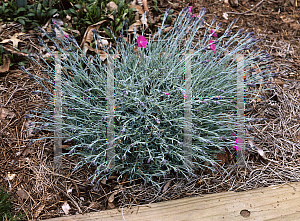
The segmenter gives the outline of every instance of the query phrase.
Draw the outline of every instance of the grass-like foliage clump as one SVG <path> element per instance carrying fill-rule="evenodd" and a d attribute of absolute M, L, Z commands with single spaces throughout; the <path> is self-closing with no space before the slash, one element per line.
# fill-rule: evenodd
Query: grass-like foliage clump
<path fill-rule="evenodd" d="M 15 221 L 22 220 L 20 219 L 26 215 L 21 215 L 13 214 L 12 211 L 13 204 L 12 203 L 13 199 L 11 198 L 10 194 L 5 191 L 4 191 L 3 187 L 0 187 L 0 220 L 7 221 Z"/>
<path fill-rule="evenodd" d="M 85 163 L 96 167 L 95 174 L 88 178 L 93 182 L 110 175 L 114 172 L 118 174 L 120 179 L 125 177 L 129 179 L 141 178 L 148 182 L 156 184 L 157 179 L 172 173 L 180 174 L 186 177 L 196 176 L 195 169 L 207 167 L 213 170 L 216 163 L 215 154 L 236 144 L 231 134 L 236 130 L 237 116 L 236 96 L 237 92 L 237 63 L 234 56 L 243 53 L 255 45 L 259 40 L 253 37 L 253 33 L 242 33 L 242 29 L 235 34 L 230 34 L 230 29 L 234 22 L 228 27 L 222 36 L 218 37 L 215 33 L 222 27 L 218 25 L 215 31 L 210 28 L 204 28 L 204 9 L 196 18 L 184 8 L 179 15 L 172 29 L 163 36 L 164 22 L 168 14 L 168 9 L 165 14 L 162 26 L 154 35 L 149 37 L 147 44 L 142 47 L 136 47 L 135 39 L 138 37 L 136 31 L 133 43 L 129 41 L 128 32 L 125 39 L 122 27 L 122 35 L 115 39 L 117 43 L 116 49 L 105 47 L 95 30 L 94 35 L 97 48 L 102 44 L 107 54 L 114 54 L 117 58 L 113 59 L 115 104 L 114 119 L 114 156 L 115 166 L 109 169 L 110 159 L 106 157 L 108 152 L 107 137 L 107 108 L 106 91 L 108 68 L 101 60 L 99 55 L 87 57 L 72 36 L 59 37 L 52 33 L 50 34 L 40 29 L 54 44 L 57 49 L 61 54 L 62 78 L 62 116 L 63 120 L 62 129 L 64 139 L 75 141 L 76 145 L 70 147 L 68 155 L 78 155 L 81 159 L 75 169 L 81 168 Z M 246 97 L 250 98 L 255 92 L 256 85 L 269 81 L 271 67 L 267 65 L 253 66 L 259 63 L 266 63 L 271 59 L 268 54 L 255 50 L 250 53 L 244 54 L 245 86 Z M 185 152 L 184 139 L 186 93 L 185 88 L 185 57 L 187 53 L 194 54 L 191 58 L 192 77 L 191 81 L 192 97 L 192 145 L 189 153 Z M 49 104 L 50 110 L 35 111 L 41 114 L 29 116 L 42 118 L 40 129 L 51 131 L 56 129 L 54 113 L 54 95 L 43 85 L 42 80 L 54 85 L 55 63 L 48 63 L 40 56 L 46 65 L 50 80 L 31 75 L 36 81 L 44 87 L 45 91 L 38 91 L 34 93 L 46 93 L 50 100 Z M 199 31 L 205 29 L 204 37 L 198 39 L 197 44 L 192 43 L 195 36 L 199 36 Z M 54 56 L 54 52 L 45 45 L 46 49 Z M 43 69 L 44 67 L 32 57 Z M 54 23 L 53 28 L 59 28 Z M 187 159 L 185 154 L 191 154 Z M 250 86 L 255 89 L 249 91 Z M 50 137 L 43 137 L 39 139 L 45 139 Z"/>

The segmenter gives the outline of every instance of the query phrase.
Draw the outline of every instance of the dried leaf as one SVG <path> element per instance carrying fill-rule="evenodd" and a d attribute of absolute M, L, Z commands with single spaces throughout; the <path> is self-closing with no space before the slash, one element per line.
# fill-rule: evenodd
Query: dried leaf
<path fill-rule="evenodd" d="M 114 16 L 112 14 L 108 14 L 110 15 L 107 15 L 107 17 L 113 20 L 114 20 Z"/>
<path fill-rule="evenodd" d="M 108 202 L 108 208 L 110 209 L 114 209 L 115 207 L 116 206 L 112 203 Z"/>
<path fill-rule="evenodd" d="M 278 83 L 278 87 L 279 85 L 282 89 L 283 87 L 284 82 L 279 79 L 276 79 L 274 80 L 277 85 Z"/>
<path fill-rule="evenodd" d="M 12 43 L 13 41 L 13 48 L 18 48 L 18 43 L 21 42 L 25 42 L 17 38 L 18 36 L 23 35 L 25 34 L 23 33 L 15 33 L 10 39 L 6 39 L 1 42 L 0 43 L 6 43 L 11 41 Z"/>
<path fill-rule="evenodd" d="M 106 178 L 103 178 L 101 181 L 102 184 L 106 184 Z"/>
<path fill-rule="evenodd" d="M 91 209 L 98 210 L 100 207 L 100 203 L 98 202 L 93 202 L 87 207 Z"/>
<path fill-rule="evenodd" d="M 223 17 L 227 20 L 228 20 L 228 15 L 225 11 L 225 13 L 223 13 Z"/>
<path fill-rule="evenodd" d="M 261 148 L 257 147 L 256 146 L 257 151 L 259 154 L 261 156 L 265 159 L 267 159 L 264 152 Z"/>
<path fill-rule="evenodd" d="M 163 30 L 163 33 L 165 33 L 171 30 L 173 28 L 171 26 L 166 28 Z"/>
<path fill-rule="evenodd" d="M 299 30 L 300 29 L 300 25 L 297 23 L 294 23 L 290 24 L 290 26 L 292 29 Z"/>
<path fill-rule="evenodd" d="M 88 42 L 91 43 L 94 37 L 94 35 L 92 31 L 94 29 L 98 30 L 101 24 L 105 22 L 107 20 L 102 20 L 104 21 L 101 21 L 95 24 L 89 26 L 85 32 L 84 37 L 83 35 L 83 39 L 80 45 L 81 49 L 83 47 L 84 43 Z"/>
<path fill-rule="evenodd" d="M 170 180 L 164 187 L 162 192 L 165 193 L 167 191 L 172 180 Z"/>
<path fill-rule="evenodd" d="M 146 14 L 143 14 L 141 20 L 142 24 L 146 25 L 146 27 L 148 27 Z"/>
<path fill-rule="evenodd" d="M 77 30 L 68 29 L 67 28 L 68 32 L 72 32 L 80 36 L 82 34 Z"/>
<path fill-rule="evenodd" d="M 138 27 L 139 26 L 143 24 L 138 20 L 136 22 L 129 26 L 128 31 L 129 32 L 133 32 L 134 30 L 134 26 Z"/>
<path fill-rule="evenodd" d="M 37 210 L 36 210 L 34 214 L 34 218 L 37 218 L 39 215 L 43 210 L 45 206 L 46 205 L 40 205 Z"/>
<path fill-rule="evenodd" d="M 110 12 L 113 12 L 115 9 L 117 12 L 118 7 L 115 2 L 112 1 L 110 2 L 106 5 L 106 7 Z"/>
<path fill-rule="evenodd" d="M 0 120 L 4 120 L 8 115 L 9 118 L 13 118 L 15 115 L 15 114 L 11 112 L 7 109 L 5 108 L 1 108 L 0 111 Z"/>
<path fill-rule="evenodd" d="M 251 147 L 255 147 L 254 141 L 251 139 L 247 139 L 248 142 Z"/>
<path fill-rule="evenodd" d="M 147 0 L 143 0 L 143 4 L 144 8 L 145 11 L 149 11 Z"/>
<path fill-rule="evenodd" d="M 18 187 L 18 191 L 16 192 L 18 196 L 22 199 L 26 199 L 24 200 L 28 199 L 29 196 L 28 195 L 23 189 L 19 188 Z"/>
<path fill-rule="evenodd" d="M 229 0 L 229 4 L 230 3 L 232 7 L 237 7 L 239 3 L 238 4 L 238 0 Z"/>
<path fill-rule="evenodd" d="M 34 152 L 33 148 L 29 147 L 28 147 L 23 151 L 22 156 L 25 157 L 28 155 L 33 153 Z"/>
<path fill-rule="evenodd" d="M 280 16 L 280 17 L 283 22 L 289 24 L 287 23 L 291 23 L 295 21 L 295 20 L 288 17 L 282 16 Z"/>
<path fill-rule="evenodd" d="M 115 192 L 111 194 L 108 200 L 108 202 L 112 203 L 114 200 L 114 196 L 118 193 L 116 192 Z"/>
<path fill-rule="evenodd" d="M 10 174 L 10 172 L 8 172 L 7 176 L 10 181 L 14 179 L 16 175 L 17 174 Z"/>
<path fill-rule="evenodd" d="M 0 73 L 3 73 L 9 71 L 10 67 L 11 60 L 10 59 L 8 55 L 4 55 L 3 58 L 3 63 L 0 67 Z"/>
<path fill-rule="evenodd" d="M 105 45 L 106 48 L 109 44 L 109 42 L 107 40 L 103 39 L 102 38 L 100 42 L 100 38 L 98 41 L 97 39 L 97 46 L 98 46 L 102 49 L 103 49 Z"/>
<path fill-rule="evenodd" d="M 66 202 L 62 205 L 62 209 L 67 216 L 69 214 L 69 210 L 71 209 L 68 203 Z"/>
<path fill-rule="evenodd" d="M 143 15 L 145 12 L 141 6 L 137 5 L 131 5 L 130 8 L 135 8 L 139 14 Z"/>
<path fill-rule="evenodd" d="M 62 145 L 61 148 L 66 150 L 72 146 L 69 145 Z"/>
<path fill-rule="evenodd" d="M 67 21 L 71 20 L 71 16 L 67 15 L 66 17 Z"/>

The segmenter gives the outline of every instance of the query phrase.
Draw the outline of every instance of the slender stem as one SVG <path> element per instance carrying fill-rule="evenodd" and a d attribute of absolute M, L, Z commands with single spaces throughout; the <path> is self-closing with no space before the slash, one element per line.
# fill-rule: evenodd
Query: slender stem
<path fill-rule="evenodd" d="M 61 164 L 61 160 L 62 148 L 61 150 L 62 142 L 62 133 L 61 129 L 62 125 L 62 118 L 61 113 L 62 113 L 61 92 L 61 54 L 56 52 L 55 57 L 55 101 L 55 107 L 54 111 L 55 115 L 54 117 L 56 125 L 56 128 L 54 132 L 54 138 L 55 136 L 54 145 L 54 167 L 58 169 L 60 168 Z"/>
<path fill-rule="evenodd" d="M 242 149 L 241 150 L 237 152 L 237 165 L 240 167 L 245 167 L 244 144 L 245 131 L 244 128 L 244 111 L 245 107 L 244 100 L 244 56 L 240 54 L 237 58 L 238 63 L 237 66 L 237 129 L 237 138 L 240 138 L 239 143 L 235 144 Z"/>

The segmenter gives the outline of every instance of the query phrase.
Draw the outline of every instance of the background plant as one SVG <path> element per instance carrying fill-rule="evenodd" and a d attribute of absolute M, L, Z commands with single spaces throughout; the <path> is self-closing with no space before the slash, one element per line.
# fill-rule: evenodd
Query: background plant
<path fill-rule="evenodd" d="M 15 221 L 22 220 L 20 219 L 26 215 L 23 214 L 14 214 L 11 212 L 13 205 L 12 203 L 13 199 L 5 190 L 4 192 L 2 185 L 0 188 L 0 216 L 1 220 L 5 221 L 7 220 L 11 221 Z"/>
<path fill-rule="evenodd" d="M 119 31 L 120 31 L 122 23 L 126 18 L 131 25 L 134 21 L 134 9 L 129 8 L 129 5 L 124 3 L 124 0 L 113 0 L 118 6 L 118 9 L 111 12 L 106 9 L 106 5 L 112 0 L 106 0 L 102 1 L 98 0 L 81 1 L 83 0 L 70 1 L 74 5 L 67 9 L 62 8 L 59 0 L 40 0 L 26 6 L 18 9 L 15 0 L 11 0 L 7 2 L 0 1 L 0 21 L 15 21 L 25 26 L 25 29 L 37 28 L 39 26 L 44 26 L 48 20 L 58 13 L 58 18 L 62 19 L 67 16 L 71 16 L 72 20 L 72 28 L 80 31 L 81 35 L 84 35 L 87 26 L 94 24 L 100 21 L 107 20 L 106 26 L 110 26 L 116 36 Z M 105 28 L 101 28 L 100 30 L 104 30 L 110 36 L 111 36 L 110 32 Z M 113 13 L 113 19 L 108 17 L 109 13 Z"/>
<path fill-rule="evenodd" d="M 124 3 L 124 0 L 113 0 L 118 6 L 117 10 L 111 11 L 107 10 L 106 7 L 111 0 L 106 0 L 102 1 L 98 0 L 91 0 L 87 1 L 79 1 L 71 8 L 67 10 L 62 10 L 60 13 L 61 16 L 65 16 L 67 15 L 71 16 L 74 20 L 74 25 L 76 29 L 80 31 L 83 36 L 87 25 L 91 25 L 103 20 L 107 20 L 108 22 L 105 26 L 110 26 L 116 36 L 121 29 L 121 26 L 125 19 L 129 19 L 128 20 L 131 25 L 134 21 L 134 13 L 135 9 L 129 8 L 129 5 Z M 104 30 L 110 36 L 111 36 L 110 32 L 105 28 L 100 28 L 100 30 Z M 107 16 L 112 13 L 114 19 L 111 19 Z"/>
<path fill-rule="evenodd" d="M 161 27 L 149 41 L 146 48 L 140 48 L 134 53 L 135 42 L 129 42 L 127 31 L 127 39 L 118 39 L 116 48 L 104 49 L 109 54 L 121 54 L 120 59 L 114 59 L 115 89 L 115 140 L 114 145 L 116 166 L 109 169 L 106 157 L 107 138 L 106 133 L 106 119 L 107 115 L 106 84 L 107 68 L 98 56 L 94 57 L 87 57 L 80 49 L 77 43 L 72 36 L 67 36 L 63 39 L 58 39 L 45 34 L 51 41 L 60 40 L 60 45 L 55 44 L 62 55 L 62 65 L 64 73 L 72 73 L 73 77 L 63 74 L 62 78 L 63 110 L 63 132 L 66 142 L 73 141 L 77 144 L 71 146 L 67 155 L 78 155 L 81 160 L 74 169 L 75 170 L 86 164 L 96 167 L 95 174 L 88 178 L 94 182 L 99 178 L 108 177 L 114 172 L 119 175 L 118 179 L 125 178 L 131 179 L 140 178 L 158 185 L 157 180 L 172 173 L 184 175 L 186 177 L 197 176 L 195 167 L 203 168 L 207 167 L 213 170 L 216 163 L 215 154 L 232 147 L 235 143 L 234 139 L 231 135 L 236 126 L 236 104 L 234 98 L 236 94 L 237 78 L 237 70 L 234 56 L 247 50 L 254 46 L 259 40 L 254 38 L 252 33 L 243 33 L 241 29 L 235 35 L 230 35 L 230 29 L 234 23 L 229 26 L 223 35 L 211 43 L 212 39 L 211 27 L 205 30 L 204 37 L 198 41 L 196 45 L 191 42 L 201 27 L 203 28 L 205 10 L 201 11 L 199 17 L 195 17 L 185 8 L 179 15 L 172 30 L 162 37 L 162 33 L 168 13 L 166 11 Z M 192 93 L 193 97 L 192 108 L 193 138 L 191 166 L 185 164 L 183 151 L 184 123 L 184 97 L 185 59 L 184 55 L 190 52 L 194 50 L 192 59 Z M 271 68 L 265 64 L 271 59 L 268 54 L 255 50 L 244 57 L 244 61 L 246 72 L 246 97 L 254 96 L 256 86 L 269 80 Z M 23 69 L 43 87 L 46 91 L 35 91 L 34 94 L 43 93 L 48 96 L 50 110 L 33 110 L 37 115 L 30 115 L 27 117 L 37 117 L 43 121 L 35 122 L 41 125 L 40 130 L 55 131 L 55 125 L 53 111 L 54 98 L 52 92 L 47 89 L 42 82 L 54 86 L 54 64 L 49 64 L 40 56 L 47 66 L 45 71 L 49 78 L 42 78 L 31 74 Z M 253 64 L 263 63 L 259 68 L 254 69 Z M 48 52 L 54 56 L 54 52 L 45 46 Z M 54 137 L 41 137 L 33 141 Z M 95 38 L 101 41 L 95 31 Z M 32 56 L 32 60 L 42 67 Z M 220 28 L 218 24 L 216 31 Z M 111 31 L 112 36 L 116 39 Z"/>
<path fill-rule="evenodd" d="M 0 21 L 13 21 L 18 22 L 23 25 L 29 25 L 32 27 L 36 27 L 40 25 L 43 25 L 58 11 L 59 7 L 59 0 L 49 0 L 35 1 L 35 3 L 31 5 L 28 4 L 27 6 L 18 8 L 16 3 L 15 0 L 11 0 L 7 2 L 2 1 L 1 3 L 0 1 Z"/>

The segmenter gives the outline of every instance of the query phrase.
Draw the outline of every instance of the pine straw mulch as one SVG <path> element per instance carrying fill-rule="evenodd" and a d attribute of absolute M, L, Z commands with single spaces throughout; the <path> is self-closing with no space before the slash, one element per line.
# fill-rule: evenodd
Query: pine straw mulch
<path fill-rule="evenodd" d="M 29 145 L 31 138 L 38 136 L 52 136 L 42 131 L 36 133 L 21 133 L 28 127 L 29 119 L 24 118 L 25 114 L 30 114 L 29 110 L 34 110 L 36 106 L 45 107 L 46 103 L 44 98 L 34 95 L 30 92 L 39 88 L 37 83 L 19 70 L 10 70 L 9 73 L 1 74 L 1 85 L 0 134 L 1 138 L 0 165 L 0 182 L 15 198 L 15 209 L 27 213 L 27 220 L 47 219 L 65 215 L 61 208 L 64 203 L 68 203 L 71 208 L 69 212 L 70 215 L 123 207 L 177 199 L 188 196 L 229 191 L 242 191 L 300 180 L 299 144 L 300 138 L 300 112 L 299 108 L 300 86 L 299 67 L 300 63 L 299 30 L 293 29 L 291 23 L 286 23 L 279 19 L 274 19 L 273 14 L 262 16 L 266 10 L 273 8 L 276 1 L 269 1 L 264 3 L 265 8 L 258 7 L 253 16 L 241 15 L 235 15 L 228 20 L 222 19 L 222 13 L 231 10 L 218 1 L 208 1 L 199 7 L 195 2 L 195 12 L 199 12 L 203 5 L 208 9 L 206 19 L 210 22 L 215 15 L 209 12 L 217 8 L 218 21 L 222 22 L 224 27 L 235 17 L 239 18 L 237 25 L 251 31 L 255 31 L 255 35 L 263 40 L 259 45 L 261 50 L 266 50 L 274 59 L 271 66 L 281 73 L 270 86 L 274 87 L 269 91 L 259 93 L 267 99 L 255 99 L 251 104 L 252 110 L 246 114 L 256 118 L 268 118 L 263 121 L 249 123 L 257 125 L 259 129 L 247 130 L 247 133 L 256 139 L 247 141 L 248 147 L 246 151 L 246 168 L 236 168 L 234 154 L 232 150 L 218 156 L 228 174 L 216 167 L 217 173 L 208 170 L 199 172 L 201 179 L 191 179 L 187 182 L 178 177 L 167 177 L 160 181 L 161 189 L 154 186 L 145 185 L 141 180 L 116 182 L 116 175 L 101 181 L 100 185 L 91 185 L 85 180 L 94 173 L 92 168 L 84 167 L 73 173 L 73 168 L 78 160 L 74 157 L 68 158 L 63 158 L 60 170 L 53 170 L 53 140 L 49 139 Z M 291 17 L 296 7 L 285 7 L 285 12 L 281 9 L 280 15 L 286 19 Z M 19 31 L 18 27 L 13 26 L 5 30 L 2 35 L 12 35 Z M 32 71 L 37 71 L 38 67 L 30 62 L 25 67 Z M 35 34 L 31 33 L 21 39 L 30 38 L 37 43 Z M 234 11 L 244 11 L 243 8 L 235 8 Z M 7 179 L 8 174 L 15 177 L 11 180 Z M 181 8 L 192 4 L 185 3 Z M 246 1 L 245 6 L 250 3 Z"/>

